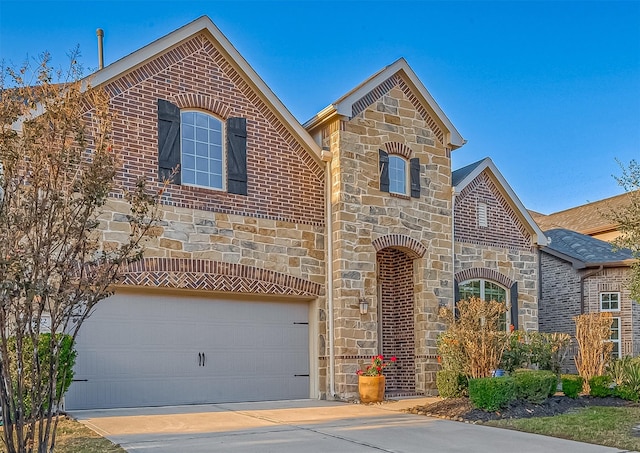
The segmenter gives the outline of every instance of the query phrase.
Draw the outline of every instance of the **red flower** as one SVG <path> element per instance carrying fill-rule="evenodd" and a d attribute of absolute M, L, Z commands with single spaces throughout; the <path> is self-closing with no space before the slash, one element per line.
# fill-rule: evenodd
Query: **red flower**
<path fill-rule="evenodd" d="M 510 324 L 509 328 L 510 332 L 514 332 L 515 330 L 515 326 L 512 324 Z"/>
<path fill-rule="evenodd" d="M 396 362 L 397 360 L 398 359 L 394 356 L 392 356 L 390 360 L 392 361 L 390 362 Z"/>
<path fill-rule="evenodd" d="M 381 372 L 382 368 L 383 367 L 377 367 L 377 371 L 380 372 Z"/>

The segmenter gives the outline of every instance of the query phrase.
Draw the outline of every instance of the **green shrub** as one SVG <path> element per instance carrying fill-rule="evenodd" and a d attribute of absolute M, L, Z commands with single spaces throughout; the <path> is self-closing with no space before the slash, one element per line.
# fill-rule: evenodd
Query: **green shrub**
<path fill-rule="evenodd" d="M 516 388 L 514 379 L 510 377 L 500 377 L 498 378 L 478 378 L 469 380 L 469 397 L 474 407 L 488 411 L 494 411 L 507 406 L 511 401 L 515 400 Z"/>
<path fill-rule="evenodd" d="M 565 395 L 566 396 L 574 399 L 577 398 L 579 394 L 582 390 L 583 382 L 583 378 L 578 375 L 569 374 L 565 374 L 561 376 L 562 384 L 562 388 Z"/>
<path fill-rule="evenodd" d="M 616 393 L 619 397 L 636 402 L 640 401 L 640 360 L 634 359 L 625 366 L 622 384 L 618 386 Z"/>
<path fill-rule="evenodd" d="M 553 372 L 545 370 L 526 370 L 516 370 L 512 375 L 514 379 L 516 387 L 516 398 L 526 400 L 535 403 L 541 403 L 556 392 L 557 384 L 557 377 Z"/>
<path fill-rule="evenodd" d="M 613 382 L 610 376 L 605 375 L 603 376 L 595 376 L 589 379 L 590 393 L 589 391 L 590 396 L 597 397 L 606 397 L 613 396 L 615 392 L 613 388 Z"/>
<path fill-rule="evenodd" d="M 468 394 L 468 379 L 461 373 L 457 371 L 447 370 L 441 370 L 436 373 L 436 383 L 439 394 L 440 397 L 447 398 L 453 398 L 465 396 Z"/>
<path fill-rule="evenodd" d="M 42 373 L 42 382 L 37 390 L 30 379 L 31 369 L 34 365 L 33 349 L 31 337 L 23 338 L 22 356 L 25 369 L 22 374 L 26 377 L 23 384 L 25 385 L 23 402 L 26 411 L 29 415 L 34 408 L 31 399 L 31 394 L 36 391 L 43 395 L 42 399 L 43 405 L 39 410 L 41 412 L 48 409 L 47 393 L 49 378 L 48 371 L 50 364 L 52 340 L 50 332 L 39 335 L 37 347 L 38 362 Z M 69 387 L 73 379 L 75 362 L 77 354 L 73 347 L 73 341 L 71 335 L 61 334 L 56 334 L 54 340 L 59 346 L 59 362 L 56 377 L 56 393 L 53 397 L 54 401 L 59 401 Z M 11 373 L 17 381 L 16 339 L 12 336 L 7 343 L 12 365 Z"/>

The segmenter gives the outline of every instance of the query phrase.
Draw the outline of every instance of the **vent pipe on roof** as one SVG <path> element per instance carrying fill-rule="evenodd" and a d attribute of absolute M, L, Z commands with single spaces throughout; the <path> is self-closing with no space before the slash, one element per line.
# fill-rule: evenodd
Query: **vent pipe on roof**
<path fill-rule="evenodd" d="M 104 33 L 102 29 L 98 28 L 96 31 L 96 34 L 98 38 L 98 57 L 99 69 L 103 69 L 104 65 L 103 45 L 103 41 Z"/>

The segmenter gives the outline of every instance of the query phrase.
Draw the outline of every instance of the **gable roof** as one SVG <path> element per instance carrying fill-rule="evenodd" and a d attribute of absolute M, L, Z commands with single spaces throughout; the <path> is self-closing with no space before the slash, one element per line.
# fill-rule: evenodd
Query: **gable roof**
<path fill-rule="evenodd" d="M 534 242 L 543 247 L 548 244 L 547 238 L 526 209 L 506 180 L 499 171 L 491 159 L 487 158 L 468 165 L 452 172 L 452 185 L 455 195 L 460 194 L 462 190 L 483 172 L 488 171 L 495 181 L 505 197 L 510 201 L 516 213 L 532 233 Z"/>
<path fill-rule="evenodd" d="M 544 232 L 551 241 L 547 246 L 542 248 L 543 251 L 572 263 L 573 267 L 577 269 L 600 266 L 626 266 L 634 262 L 633 252 L 627 248 L 617 249 L 610 243 L 582 234 L 566 229 L 559 228 L 546 231 Z"/>
<path fill-rule="evenodd" d="M 606 217 L 606 213 L 629 205 L 631 201 L 632 192 L 628 192 L 620 195 L 589 203 L 554 213 L 547 215 L 531 211 L 532 216 L 541 227 L 545 230 L 553 228 L 563 228 L 590 235 L 609 231 L 613 231 L 617 229 L 617 225 Z"/>
<path fill-rule="evenodd" d="M 354 105 L 368 94 L 377 88 L 391 77 L 397 74 L 402 75 L 409 85 L 413 92 L 427 109 L 442 125 L 446 130 L 445 145 L 455 149 L 464 145 L 466 141 L 461 135 L 442 110 L 404 58 L 401 58 L 373 75 L 321 111 L 302 125 L 308 130 L 314 129 L 315 127 L 336 116 L 351 118 Z"/>
<path fill-rule="evenodd" d="M 205 33 L 225 58 L 271 109 L 285 127 L 314 158 L 320 164 L 321 149 L 296 119 L 230 42 L 207 16 L 202 16 L 192 22 L 160 38 L 98 71 L 89 77 L 91 84 L 95 86 L 106 83 L 136 68 L 197 34 Z"/>

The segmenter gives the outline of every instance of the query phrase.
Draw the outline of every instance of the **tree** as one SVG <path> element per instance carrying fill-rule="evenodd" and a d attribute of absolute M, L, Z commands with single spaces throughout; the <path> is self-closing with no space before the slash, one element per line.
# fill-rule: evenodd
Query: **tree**
<path fill-rule="evenodd" d="M 619 225 L 618 228 L 621 234 L 615 241 L 618 246 L 627 248 L 631 250 L 638 261 L 632 265 L 632 274 L 630 284 L 631 298 L 640 303 L 640 164 L 635 160 L 631 160 L 628 167 L 621 164 L 622 174 L 620 177 L 615 177 L 618 183 L 629 195 L 630 204 L 618 210 L 611 212 L 611 219 Z"/>
<path fill-rule="evenodd" d="M 58 390 L 70 376 L 59 376 L 61 355 L 70 353 L 64 338 L 75 339 L 85 319 L 91 314 L 97 303 L 112 294 L 114 285 L 123 275 L 130 263 L 142 257 L 144 241 L 152 232 L 158 213 L 158 201 L 162 194 L 163 186 L 151 193 L 143 179 L 130 188 L 118 183 L 119 155 L 113 147 L 108 95 L 101 89 L 92 87 L 84 80 L 74 54 L 69 68 L 64 71 L 52 71 L 47 54 L 33 71 L 28 64 L 17 70 L 4 69 L 0 89 L 0 161 L 2 165 L 0 203 L 0 399 L 4 420 L 4 442 L 8 452 L 51 452 L 55 447 L 56 413 L 63 391 Z M 130 241 L 123 244 L 103 243 L 100 239 L 100 215 L 111 196 L 121 196 L 129 202 Z M 69 334 L 65 335 L 41 335 L 47 332 Z"/>

